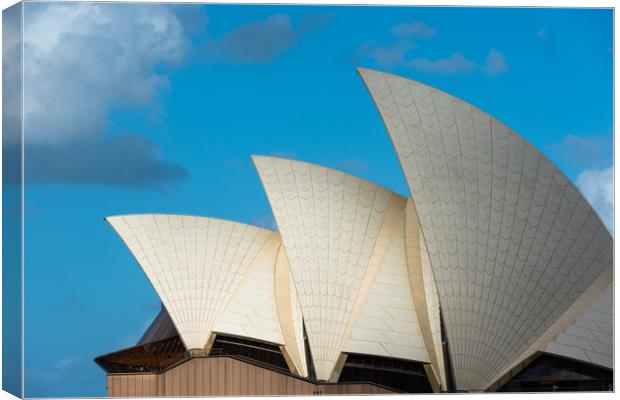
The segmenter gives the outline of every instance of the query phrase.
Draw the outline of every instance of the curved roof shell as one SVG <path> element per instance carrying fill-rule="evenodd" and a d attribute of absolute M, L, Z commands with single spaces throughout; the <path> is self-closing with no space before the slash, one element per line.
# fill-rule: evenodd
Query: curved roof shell
<path fill-rule="evenodd" d="M 417 82 L 372 70 L 358 69 L 385 123 L 397 153 L 416 207 L 438 290 L 458 389 L 480 390 L 491 382 L 553 324 L 612 262 L 612 239 L 596 213 L 579 192 L 551 162 L 522 138 L 496 119 L 457 98 Z"/>
<path fill-rule="evenodd" d="M 295 317 L 300 321 L 286 320 L 278 312 L 276 304 L 283 301 L 293 302 L 289 307 L 298 307 L 296 297 L 289 296 L 285 299 L 277 298 L 274 283 L 277 257 L 281 246 L 280 236 L 275 232 L 244 224 L 212 218 L 174 215 L 126 215 L 106 218 L 128 247 L 154 287 L 187 349 L 208 349 L 215 333 L 224 333 L 261 340 L 281 345 L 295 373 L 305 376 L 305 355 L 299 351 L 304 339 L 300 330 L 284 338 L 282 325 L 301 324 L 301 315 L 290 314 L 289 318 Z M 288 264 L 284 263 L 281 267 L 288 271 Z M 287 285 L 283 290 L 292 290 Z"/>
<path fill-rule="evenodd" d="M 349 352 L 396 357 L 425 362 L 431 361 L 422 333 L 411 290 L 405 247 L 405 215 L 406 199 L 375 184 L 342 172 L 307 163 L 277 158 L 254 156 L 254 161 L 273 211 L 288 256 L 304 319 L 317 376 L 320 380 L 336 380 L 343 360 L 342 353 Z"/>

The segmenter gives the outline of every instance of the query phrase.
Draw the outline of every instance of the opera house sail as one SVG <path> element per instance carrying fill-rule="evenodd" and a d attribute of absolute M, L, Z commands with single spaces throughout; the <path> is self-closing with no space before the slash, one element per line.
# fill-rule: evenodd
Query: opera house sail
<path fill-rule="evenodd" d="M 613 386 L 613 239 L 594 210 L 564 174 L 539 151 L 498 120 L 457 98 L 420 83 L 382 72 L 359 68 L 360 75 L 383 120 L 410 191 L 408 198 L 364 179 L 340 171 L 300 161 L 256 155 L 252 158 L 276 221 L 277 232 L 240 223 L 198 216 L 160 215 L 126 215 L 106 218 L 129 249 L 162 301 L 161 311 L 136 345 L 94 359 L 107 373 L 109 396 L 159 396 L 369 394 L 484 391 L 611 390 Z"/>

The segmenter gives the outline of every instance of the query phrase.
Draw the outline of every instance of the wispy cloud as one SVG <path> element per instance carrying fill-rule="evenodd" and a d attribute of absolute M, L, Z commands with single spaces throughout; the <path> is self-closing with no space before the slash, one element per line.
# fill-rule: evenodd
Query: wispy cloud
<path fill-rule="evenodd" d="M 429 39 L 433 38 L 436 34 L 436 29 L 430 26 L 423 22 L 419 21 L 415 21 L 407 23 L 401 23 L 396 25 L 391 28 L 391 32 L 396 36 L 403 39 L 419 39 L 417 38 Z"/>
<path fill-rule="evenodd" d="M 501 74 L 507 72 L 508 68 L 503 54 L 498 51 L 494 49 L 491 49 L 484 61 L 484 65 L 482 66 L 482 70 L 486 73 L 490 75 L 496 75 Z"/>
<path fill-rule="evenodd" d="M 25 52 L 25 112 L 26 175 L 29 183 L 93 184 L 143 186 L 181 179 L 187 175 L 183 167 L 173 162 L 165 161 L 156 145 L 146 137 L 132 134 L 116 137 L 108 135 L 108 113 L 113 106 L 140 111 L 146 108 L 158 110 L 160 94 L 168 87 L 168 78 L 160 66 L 178 64 L 184 57 L 188 43 L 178 18 L 167 6 L 138 7 L 128 4 L 97 4 L 93 3 L 55 4 L 33 4 L 28 7 L 29 17 L 24 28 Z"/>
<path fill-rule="evenodd" d="M 218 38 L 206 40 L 201 49 L 199 57 L 208 62 L 227 62 L 243 64 L 248 63 L 264 63 L 270 61 L 288 49 L 295 43 L 311 32 L 330 23 L 332 17 L 328 14 L 321 14 L 309 15 L 301 19 L 297 25 L 293 25 L 288 15 L 279 14 L 270 16 L 262 21 L 255 21 L 242 25 Z"/>
<path fill-rule="evenodd" d="M 587 169 L 580 173 L 576 180 L 576 184 L 584 196 L 598 213 L 601 219 L 613 235 L 613 202 L 614 198 L 613 183 L 613 167 L 598 169 Z"/>
<path fill-rule="evenodd" d="M 610 163 L 612 152 L 612 143 L 611 138 L 596 136 L 588 136 L 573 134 L 568 134 L 558 143 L 548 147 L 549 152 L 558 162 L 575 165 L 581 167 L 586 167 L 590 168 L 594 167 L 599 168 L 606 166 Z"/>
<path fill-rule="evenodd" d="M 390 30 L 393 36 L 392 42 L 386 44 L 371 40 L 361 45 L 358 49 L 358 55 L 364 58 L 369 58 L 382 67 L 390 67 L 404 63 L 408 52 L 418 47 L 417 40 L 425 39 L 427 40 L 433 38 L 437 31 L 432 27 L 421 21 L 414 21 L 407 23 L 401 23 L 393 26 Z"/>
<path fill-rule="evenodd" d="M 397 41 L 388 45 L 383 45 L 375 41 L 369 41 L 359 47 L 358 52 L 362 57 L 370 59 L 379 66 L 388 68 L 400 64 L 404 62 L 405 54 L 416 46 L 412 41 Z"/>
<path fill-rule="evenodd" d="M 387 43 L 380 43 L 376 41 L 369 41 L 361 45 L 357 52 L 359 56 L 372 60 L 376 64 L 384 68 L 400 66 L 407 66 L 423 72 L 445 75 L 465 74 L 474 72 L 478 72 L 490 75 L 498 75 L 508 71 L 508 66 L 503 54 L 495 49 L 490 50 L 483 62 L 478 63 L 471 60 L 458 51 L 447 57 L 433 59 L 420 55 L 412 57 L 413 52 L 419 53 L 420 47 L 419 43 L 423 40 L 429 41 L 437 35 L 437 29 L 421 21 L 396 24 L 390 30 L 393 36 L 393 40 Z"/>
<path fill-rule="evenodd" d="M 187 171 L 181 166 L 173 162 L 167 161 L 163 158 L 158 147 L 147 137 L 128 133 L 107 138 L 98 138 L 90 140 L 71 141 L 57 146 L 33 144 L 28 146 L 25 163 L 25 181 L 30 184 L 44 184 L 57 183 L 81 185 L 92 184 L 125 187 L 160 187 L 166 183 L 180 180 L 188 176 Z"/>
<path fill-rule="evenodd" d="M 559 165 L 580 170 L 575 181 L 576 185 L 597 212 L 610 231 L 613 227 L 613 174 L 612 157 L 612 142 L 611 137 L 597 136 L 588 136 L 573 134 L 567 134 L 557 144 L 547 147 L 549 154 Z"/>
<path fill-rule="evenodd" d="M 454 53 L 453 55 L 447 58 L 442 58 L 434 60 L 430 60 L 427 58 L 417 58 L 408 62 L 408 65 L 423 72 L 451 75 L 463 73 L 469 73 L 475 70 L 476 64 L 467 59 L 460 53 Z"/>
<path fill-rule="evenodd" d="M 503 55 L 495 49 L 491 49 L 485 59 L 484 63 L 479 65 L 467 58 L 459 52 L 454 53 L 449 57 L 432 60 L 423 57 L 413 59 L 406 64 L 422 72 L 446 75 L 466 74 L 478 71 L 490 75 L 497 75 L 507 71 L 507 65 Z"/>

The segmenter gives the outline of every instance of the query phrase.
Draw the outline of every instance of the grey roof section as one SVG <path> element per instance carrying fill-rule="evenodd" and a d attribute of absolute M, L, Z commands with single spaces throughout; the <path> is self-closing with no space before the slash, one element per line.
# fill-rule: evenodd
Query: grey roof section
<path fill-rule="evenodd" d="M 141 345 L 154 342 L 173 337 L 179 335 L 170 316 L 162 303 L 161 308 L 159 313 L 138 341 L 136 345 Z"/>

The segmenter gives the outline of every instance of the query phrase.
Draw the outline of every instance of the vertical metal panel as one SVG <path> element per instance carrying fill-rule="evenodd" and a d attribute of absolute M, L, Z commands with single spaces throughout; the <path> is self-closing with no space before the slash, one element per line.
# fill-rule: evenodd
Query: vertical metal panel
<path fill-rule="evenodd" d="M 210 364 L 206 361 L 208 360 L 200 357 L 201 370 L 201 374 L 196 376 L 200 381 L 199 385 L 202 385 L 202 388 L 197 392 L 201 395 L 207 396 L 211 395 L 212 389 L 214 382 L 211 378 L 211 371 Z M 200 388 L 200 386 L 197 387 Z"/>
<path fill-rule="evenodd" d="M 215 396 L 219 394 L 218 385 L 218 369 L 216 369 L 212 360 L 204 359 L 204 364 L 206 368 L 205 373 L 209 378 L 207 386 L 207 390 L 206 390 L 209 395 Z"/>
<path fill-rule="evenodd" d="M 295 394 L 295 379 L 287 376 L 282 376 L 285 378 L 286 382 L 286 394 Z"/>
<path fill-rule="evenodd" d="M 232 377 L 228 377 L 229 380 L 232 380 L 232 391 L 228 393 L 229 395 L 236 396 L 240 395 L 240 384 L 241 386 L 240 377 L 240 363 L 236 360 L 231 360 L 231 367 L 230 369 Z"/>
<path fill-rule="evenodd" d="M 312 394 L 314 385 L 308 382 L 304 382 L 304 389 L 303 393 L 304 395 L 308 395 Z"/>
<path fill-rule="evenodd" d="M 141 375 L 141 379 L 140 383 L 136 385 L 136 397 L 144 397 L 148 396 L 151 391 L 151 389 L 150 385 L 151 381 L 150 379 L 152 375 L 146 374 Z"/>
<path fill-rule="evenodd" d="M 134 393 L 133 396 L 136 397 L 142 397 L 144 392 L 143 389 L 144 375 L 138 375 L 134 377 L 133 378 L 133 389 Z"/>
<path fill-rule="evenodd" d="M 165 396 L 172 396 L 173 394 L 173 374 L 174 370 L 170 370 L 166 372 L 165 373 Z"/>
<path fill-rule="evenodd" d="M 272 375 L 274 374 L 270 371 L 265 370 L 264 373 L 264 391 L 263 391 L 265 395 L 273 395 L 274 393 L 273 384 L 273 380 Z"/>
<path fill-rule="evenodd" d="M 174 367 L 160 374 L 115 374 L 107 376 L 108 388 L 108 396 L 113 397 L 153 397 L 160 396 L 173 397 L 196 396 L 202 397 L 211 396 L 255 396 L 266 395 L 274 396 L 311 395 L 318 391 L 324 394 L 384 394 L 393 392 L 373 385 L 365 384 L 330 384 L 316 385 L 299 378 L 274 371 L 238 360 L 225 357 L 202 357 L 189 360 Z"/>
<path fill-rule="evenodd" d="M 162 396 L 165 395 L 165 380 L 164 375 L 158 375 L 157 378 L 157 394 L 158 396 Z"/>
<path fill-rule="evenodd" d="M 254 368 L 250 366 L 249 365 L 247 376 L 248 381 L 248 385 L 247 389 L 249 395 L 255 395 L 257 394 L 256 389 L 256 383 L 258 376 L 262 371 L 262 368 Z"/>
<path fill-rule="evenodd" d="M 226 377 L 225 360 L 217 359 L 215 363 L 213 363 L 217 365 L 210 365 L 216 371 L 217 375 L 217 382 L 216 387 L 217 389 L 215 395 L 220 396 L 225 395 L 226 383 Z M 216 364 L 221 363 L 220 366 Z"/>
<path fill-rule="evenodd" d="M 192 368 L 192 360 L 184 363 L 179 366 L 180 376 L 180 396 L 189 396 L 189 377 L 191 373 L 190 369 Z"/>
<path fill-rule="evenodd" d="M 305 388 L 305 382 L 299 379 L 295 379 L 295 393 L 296 395 L 300 395 L 304 394 Z"/>
<path fill-rule="evenodd" d="M 172 374 L 172 390 L 171 395 L 174 396 L 179 396 L 180 392 L 180 371 L 178 367 L 178 366 L 171 370 Z"/>
<path fill-rule="evenodd" d="M 148 392 L 146 396 L 150 397 L 158 395 L 157 394 L 157 385 L 158 379 L 157 375 L 153 374 L 153 375 L 147 375 L 148 389 L 149 387 Z"/>
<path fill-rule="evenodd" d="M 120 380 L 120 396 L 126 397 L 128 395 L 127 384 L 128 376 L 126 375 L 121 375 Z"/>
<path fill-rule="evenodd" d="M 236 363 L 238 364 L 236 369 L 237 369 L 239 376 L 239 394 L 242 395 L 248 395 L 248 364 L 242 363 Z"/>
<path fill-rule="evenodd" d="M 224 379 L 225 385 L 225 389 L 223 393 L 223 395 L 229 395 L 233 392 L 232 385 L 232 373 L 233 375 L 232 366 L 232 359 L 230 359 L 226 358 L 225 360 L 224 358 L 225 371 L 225 375 Z"/>
<path fill-rule="evenodd" d="M 276 386 L 274 388 L 276 394 L 279 395 L 286 395 L 286 384 L 285 377 L 279 374 L 275 374 L 276 378 L 275 377 L 276 382 Z"/>
<path fill-rule="evenodd" d="M 117 397 L 119 396 L 118 389 L 118 377 L 114 375 L 108 375 L 107 380 L 108 396 L 113 397 Z"/>
<path fill-rule="evenodd" d="M 197 360 L 195 367 L 195 395 L 199 396 L 200 395 L 204 395 L 204 382 L 205 382 L 203 370 L 204 370 L 204 360 L 205 359 L 201 358 Z"/>
<path fill-rule="evenodd" d="M 148 375 L 140 375 L 136 381 L 136 384 L 135 389 L 136 393 L 135 396 L 138 397 L 142 397 L 146 396 L 149 391 L 148 385 L 148 381 L 147 379 Z"/>
<path fill-rule="evenodd" d="M 257 395 L 263 395 L 264 393 L 264 382 L 265 370 L 261 368 L 257 369 L 254 375 L 254 393 Z M 253 390 L 251 385 L 249 390 Z"/>
<path fill-rule="evenodd" d="M 196 396 L 196 373 L 198 368 L 197 363 L 197 359 L 192 359 L 187 362 L 188 367 L 187 368 L 187 396 Z"/>

